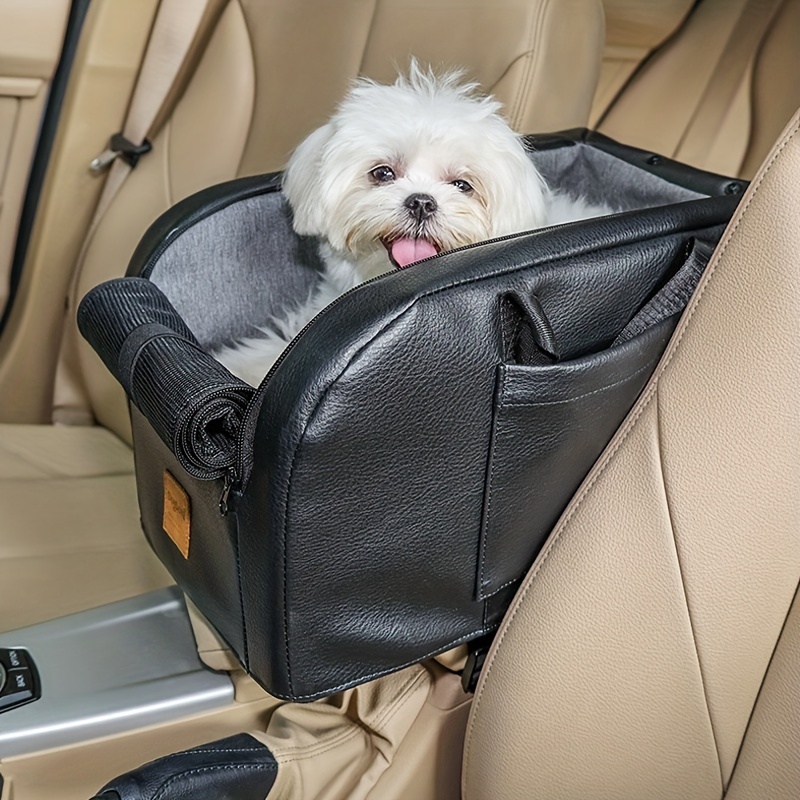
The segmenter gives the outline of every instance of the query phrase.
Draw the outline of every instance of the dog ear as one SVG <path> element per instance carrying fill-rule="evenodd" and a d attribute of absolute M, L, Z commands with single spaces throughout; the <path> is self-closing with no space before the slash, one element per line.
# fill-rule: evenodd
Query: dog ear
<path fill-rule="evenodd" d="M 498 236 L 530 230 L 547 224 L 547 199 L 549 192 L 547 185 L 531 160 L 521 141 L 516 146 L 499 150 L 500 155 L 492 162 L 492 177 L 489 182 L 491 195 L 490 206 L 492 210 L 493 236 Z"/>
<path fill-rule="evenodd" d="M 301 235 L 321 236 L 323 232 L 325 215 L 320 201 L 323 151 L 333 132 L 331 124 L 326 124 L 313 132 L 296 148 L 290 158 L 283 176 L 282 185 L 283 192 L 292 208 L 294 214 L 293 225 L 296 232 Z"/>

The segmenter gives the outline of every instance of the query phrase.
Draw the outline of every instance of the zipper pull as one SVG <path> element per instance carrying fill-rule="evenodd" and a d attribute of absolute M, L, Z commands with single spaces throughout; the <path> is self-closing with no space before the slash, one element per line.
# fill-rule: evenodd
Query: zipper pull
<path fill-rule="evenodd" d="M 230 494 L 233 488 L 238 481 L 235 469 L 231 467 L 225 474 L 223 488 L 219 501 L 219 511 L 222 516 L 227 516 L 229 509 L 229 500 Z"/>

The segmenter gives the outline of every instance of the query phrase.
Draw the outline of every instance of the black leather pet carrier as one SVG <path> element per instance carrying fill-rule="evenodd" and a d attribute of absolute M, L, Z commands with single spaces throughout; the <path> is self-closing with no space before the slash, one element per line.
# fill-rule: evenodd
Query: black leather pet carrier
<path fill-rule="evenodd" d="M 127 276 L 89 292 L 79 310 L 80 328 L 127 391 L 130 399 L 143 529 L 157 555 L 257 681 L 276 696 L 307 701 L 372 678 L 492 632 L 564 507 L 642 390 L 745 186 L 581 131 L 531 139 L 532 157 L 551 186 L 620 208 L 620 213 L 470 246 L 360 285 L 326 308 L 294 339 L 257 390 L 236 379 L 207 353 L 254 331 L 253 327 L 308 293 L 320 273 L 315 243 L 295 236 L 277 175 L 237 180 L 199 193 L 174 207 L 150 228 L 132 259 Z"/>

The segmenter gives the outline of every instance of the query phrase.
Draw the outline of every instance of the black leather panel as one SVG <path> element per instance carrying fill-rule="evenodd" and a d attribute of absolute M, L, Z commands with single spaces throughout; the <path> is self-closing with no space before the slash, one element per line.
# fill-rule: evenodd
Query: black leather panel
<path fill-rule="evenodd" d="M 161 758 L 117 778 L 102 788 L 92 800 L 219 800 L 227 798 L 238 800 L 264 800 L 274 784 L 277 774 L 278 765 L 268 748 L 246 733 L 234 736 Z"/>
<path fill-rule="evenodd" d="M 702 175 L 698 179 L 724 195 L 607 217 L 514 236 L 449 253 L 358 287 L 317 316 L 250 400 L 233 437 L 236 480 L 225 517 L 217 509 L 225 483 L 187 472 L 158 424 L 158 408 L 132 414 L 143 525 L 159 557 L 260 683 L 276 696 L 308 701 L 394 670 L 492 630 L 552 524 L 639 393 L 666 342 L 672 323 L 652 317 L 620 344 L 612 344 L 677 271 L 693 239 L 716 243 L 739 198 L 724 194 L 724 179 Z M 191 499 L 192 521 L 188 559 L 162 529 L 165 468 L 176 478 Z M 173 243 L 185 224 L 172 213 L 157 232 Z M 158 257 L 160 245 L 152 238 L 139 256 L 146 274 Z M 150 370 L 148 398 L 172 390 Z M 266 188 L 234 182 L 228 188 L 233 198 Z M 202 202 L 186 205 L 191 219 L 204 217 Z M 224 191 L 212 197 L 212 208 L 227 207 Z M 691 169 L 675 166 L 681 180 L 691 183 Z M 200 390 L 209 376 L 199 368 L 195 384 Z M 184 397 L 194 397 L 190 379 Z"/>
<path fill-rule="evenodd" d="M 642 390 L 673 331 L 678 318 L 668 319 L 626 343 L 593 355 L 556 364 L 537 366 L 503 364 L 498 367 L 492 435 L 486 490 L 476 593 L 481 600 L 520 580 L 574 492 L 573 484 L 588 472 Z"/>
<path fill-rule="evenodd" d="M 135 466 L 142 525 L 146 536 L 155 553 L 170 573 L 175 576 L 183 590 L 216 628 L 246 668 L 249 664 L 245 622 L 242 609 L 238 520 L 234 513 L 223 517 L 218 509 L 225 482 L 221 479 L 212 481 L 198 479 L 185 472 L 178 460 L 135 406 L 131 406 L 131 417 L 135 448 Z M 169 472 L 189 497 L 189 534 L 187 559 L 164 530 L 164 471 Z"/>

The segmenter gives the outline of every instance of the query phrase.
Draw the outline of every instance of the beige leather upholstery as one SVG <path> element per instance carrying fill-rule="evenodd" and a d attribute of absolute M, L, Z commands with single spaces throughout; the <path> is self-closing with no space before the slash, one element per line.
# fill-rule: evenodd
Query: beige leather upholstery
<path fill-rule="evenodd" d="M 464 732 L 471 697 L 463 692 L 458 675 L 432 660 L 311 704 L 286 703 L 276 710 L 264 732 L 250 732 L 268 746 L 278 762 L 277 779 L 268 800 L 360 800 L 459 800 L 459 775 Z"/>
<path fill-rule="evenodd" d="M 612 0 L 604 0 L 606 34 L 601 71 L 596 94 L 591 109 L 589 124 L 593 128 L 639 65 L 670 36 L 678 30 L 694 4 L 694 0 Z"/>
<path fill-rule="evenodd" d="M 624 425 L 573 500 L 529 574 L 497 637 L 476 694 L 465 749 L 464 798 L 530 797 L 585 798 L 797 798 L 800 794 L 800 666 L 800 610 L 796 599 L 800 574 L 800 418 L 796 412 L 800 377 L 800 280 L 796 256 L 800 243 L 796 221 L 800 200 L 800 117 L 798 113 L 752 185 L 722 241 L 654 377 Z"/>
<path fill-rule="evenodd" d="M 0 425 L 0 508 L 2 512 L 2 532 L 0 536 L 0 630 L 9 630 L 123 598 L 171 583 L 169 576 L 146 545 L 139 526 L 131 450 L 121 440 L 102 428 L 81 428 Z"/>
<path fill-rule="evenodd" d="M 67 0 L 30 0 L 22 4 L 16 0 L 0 0 L 0 133 L 0 312 L 4 309 L 9 293 L 9 283 L 17 230 L 28 181 L 29 166 L 35 151 L 38 135 L 51 81 L 60 56 L 70 4 Z"/>
<path fill-rule="evenodd" d="M 135 3 L 122 3 L 111 0 L 95 0 L 89 4 L 59 119 L 59 130 L 55 138 L 16 298 L 0 340 L 0 422 L 45 423 L 52 418 L 53 373 L 63 325 L 64 300 L 70 280 L 70 267 L 77 258 L 103 183 L 89 172 L 86 165 L 107 145 L 109 132 L 120 130 L 159 0 L 140 0 Z"/>
<path fill-rule="evenodd" d="M 746 14 L 757 21 L 764 13 L 762 6 L 749 0 L 702 0 L 677 35 L 670 39 L 636 75 L 599 123 L 599 130 L 612 137 L 717 172 L 751 178 L 800 101 L 800 0 L 780 0 L 778 11 L 755 51 L 741 44 L 741 36 L 752 24 L 746 17 L 737 34 L 737 23 Z M 715 69 L 727 59 L 736 61 L 738 57 L 745 60 L 732 100 L 725 92 L 716 92 Z M 701 120 L 709 105 L 719 105 L 716 115 L 717 122 L 711 131 L 705 130 Z"/>
<path fill-rule="evenodd" d="M 417 0 L 349 0 L 334 4 L 317 0 L 229 0 L 180 103 L 153 142 L 153 150 L 131 174 L 95 232 L 70 303 L 56 413 L 59 422 L 100 422 L 110 440 L 116 435 L 129 442 L 128 412 L 123 394 L 92 351 L 77 335 L 73 315 L 78 298 L 98 282 L 123 274 L 131 253 L 149 224 L 172 204 L 203 187 L 242 175 L 281 168 L 293 145 L 328 116 L 353 78 L 361 74 L 388 81 L 411 56 L 445 66 L 462 66 L 505 103 L 510 120 L 525 130 L 551 130 L 585 124 L 597 80 L 603 36 L 601 0 Z M 98 474 L 71 479 L 70 489 L 62 488 L 63 478 L 40 477 L 35 490 L 38 497 L 54 498 L 50 516 L 16 513 L 13 525 L 4 525 L 0 554 L 24 552 L 32 570 L 49 577 L 38 606 L 14 621 L 31 622 L 162 585 L 165 575 L 156 568 L 139 528 L 132 476 Z M 4 364 L 0 396 L 26 381 L 29 359 L 18 357 L 13 365 Z M 34 314 L 15 333 L 11 350 L 20 356 L 26 352 L 26 338 L 41 321 Z M 34 348 L 45 366 L 53 361 L 57 339 L 34 337 Z M 47 284 L 47 271 L 64 268 L 54 259 L 37 261 L 38 272 L 26 274 L 26 280 Z M 8 499 L 0 483 L 0 511 L 13 493 L 13 477 L 29 467 L 9 459 L 4 468 L 10 480 Z M 36 296 L 22 293 L 15 314 L 25 319 L 25 303 Z M 60 435 L 47 426 L 32 434 L 43 441 Z M 85 497 L 93 493 L 102 496 L 103 516 Z M 0 581 L 0 605 L 14 603 Z M 87 436 L 76 446 L 94 448 L 98 440 Z M 58 564 L 81 563 L 72 576 Z M 102 571 L 108 576 L 92 586 L 89 576 Z M 11 429 L 0 425 L 0 440 Z M 0 629 L 11 626 L 0 616 Z M 63 287 L 62 275 L 52 278 Z M 22 407 L 13 399 L 16 415 Z M 57 551 L 48 542 L 58 539 Z"/>

